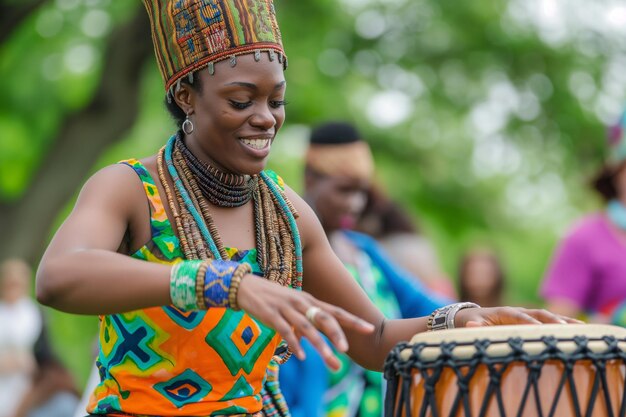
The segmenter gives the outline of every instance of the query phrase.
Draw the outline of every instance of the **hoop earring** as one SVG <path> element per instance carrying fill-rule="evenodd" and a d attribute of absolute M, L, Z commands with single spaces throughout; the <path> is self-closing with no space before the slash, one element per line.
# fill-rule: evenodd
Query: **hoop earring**
<path fill-rule="evenodd" d="M 188 115 L 187 114 L 186 118 L 182 124 L 182 126 L 181 126 L 184 133 L 188 135 L 192 133 L 194 130 L 194 126 Z"/>

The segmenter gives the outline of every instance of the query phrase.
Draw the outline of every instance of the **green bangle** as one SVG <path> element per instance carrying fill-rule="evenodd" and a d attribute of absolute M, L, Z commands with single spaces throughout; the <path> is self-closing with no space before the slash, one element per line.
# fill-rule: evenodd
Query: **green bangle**
<path fill-rule="evenodd" d="M 196 281 L 197 273 L 204 261 L 198 260 L 192 260 L 190 261 L 184 261 L 177 263 L 172 267 L 170 275 L 170 297 L 173 305 L 181 310 L 197 310 L 196 286 Z"/>

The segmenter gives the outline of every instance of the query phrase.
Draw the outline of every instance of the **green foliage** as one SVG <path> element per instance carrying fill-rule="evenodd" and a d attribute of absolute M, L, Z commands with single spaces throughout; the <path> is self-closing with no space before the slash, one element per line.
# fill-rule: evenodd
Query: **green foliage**
<path fill-rule="evenodd" d="M 521 0 L 478 2 L 407 0 L 317 0 L 297 1 L 275 0 L 289 61 L 287 123 L 277 140 L 270 164 L 297 191 L 301 185 L 302 154 L 309 125 L 330 119 L 354 120 L 375 151 L 378 181 L 409 210 L 438 249 L 445 270 L 453 277 L 460 252 L 477 244 L 495 247 L 505 261 L 511 302 L 540 304 L 536 290 L 558 235 L 574 217 L 597 206 L 597 200 L 580 188 L 604 156 L 604 121 L 611 119 L 624 98 L 624 80 L 615 75 L 615 63 L 624 62 L 624 43 L 606 31 L 588 28 L 581 22 L 567 19 L 567 32 L 557 40 L 528 10 L 534 3 Z M 65 118 L 89 102 L 100 79 L 104 49 L 110 29 L 129 18 L 141 8 L 138 2 L 95 0 L 61 0 L 49 3 L 28 18 L 0 49 L 0 196 L 0 202 L 10 203 L 29 191 L 29 183 L 53 146 L 56 133 Z M 146 66 L 141 85 L 142 112 L 127 137 L 107 151 L 92 170 L 128 157 L 143 157 L 154 153 L 175 129 L 164 110 L 162 82 L 153 61 Z M 80 378 L 85 379 L 89 366 L 90 344 L 96 328 L 94 320 L 54 312 L 52 320 L 57 343 Z M 563 19 L 576 15 L 563 9 Z"/>
<path fill-rule="evenodd" d="M 130 17 L 138 8 L 134 2 L 89 1 L 85 2 L 65 0 L 47 4 L 27 18 L 0 50 L 0 72 L 3 99 L 0 103 L 0 119 L 3 133 L 0 137 L 0 152 L 3 162 L 0 166 L 0 200 L 14 200 L 27 190 L 30 179 L 42 162 L 63 119 L 88 101 L 99 81 L 100 61 L 107 35 L 113 26 Z"/>

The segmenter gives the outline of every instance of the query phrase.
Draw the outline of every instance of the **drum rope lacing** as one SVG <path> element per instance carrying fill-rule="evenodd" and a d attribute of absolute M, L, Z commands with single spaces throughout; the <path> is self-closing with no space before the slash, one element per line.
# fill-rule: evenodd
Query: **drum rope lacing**
<path fill-rule="evenodd" d="M 411 344 L 404 342 L 397 345 L 389 354 L 384 364 L 384 375 L 388 382 L 385 400 L 385 417 L 395 417 L 412 416 L 412 407 L 410 393 L 414 375 L 417 372 L 423 381 L 424 397 L 418 416 L 441 417 L 436 405 L 435 388 L 444 368 L 452 369 L 457 378 L 457 392 L 453 402 L 449 416 L 455 416 L 462 409 L 467 417 L 471 415 L 469 389 L 471 380 L 481 363 L 487 366 L 489 377 L 489 384 L 481 404 L 479 416 L 485 416 L 491 400 L 494 395 L 500 417 L 508 417 L 506 413 L 500 383 L 502 376 L 512 362 L 525 363 L 530 374 L 522 393 L 521 406 L 515 417 L 520 417 L 523 413 L 529 396 L 533 395 L 538 417 L 555 417 L 559 397 L 568 385 L 577 417 L 591 416 L 600 390 L 609 417 L 626 416 L 626 400 L 619 405 L 619 413 L 614 414 L 613 407 L 617 400 L 610 398 L 605 363 L 610 360 L 620 360 L 622 365 L 626 365 L 626 352 L 617 345 L 625 341 L 611 336 L 604 336 L 600 339 L 592 339 L 596 343 L 601 340 L 607 347 L 600 352 L 595 352 L 589 348 L 589 338 L 582 336 L 577 336 L 570 339 L 557 339 L 552 336 L 545 336 L 530 342 L 542 342 L 545 347 L 538 353 L 530 354 L 524 348 L 524 344 L 530 341 L 519 338 L 511 338 L 506 340 L 511 352 L 505 356 L 491 357 L 486 350 L 494 343 L 488 339 L 481 339 L 466 343 L 446 342 L 437 345 L 422 343 Z M 538 382 L 543 365 L 548 360 L 562 362 L 564 369 L 557 388 L 555 398 L 549 410 L 541 410 L 541 394 Z M 582 360 L 590 361 L 596 370 L 588 404 L 583 413 L 577 392 L 573 374 L 575 362 Z M 475 350 L 471 357 L 459 358 L 453 353 L 458 346 L 472 346 Z M 422 352 L 427 348 L 440 348 L 440 354 L 435 360 L 421 361 Z M 576 347 L 572 352 L 563 352 L 558 345 L 564 342 L 574 342 Z M 407 359 L 401 352 L 410 349 L 410 354 Z M 621 397 L 626 399 L 626 382 Z"/>

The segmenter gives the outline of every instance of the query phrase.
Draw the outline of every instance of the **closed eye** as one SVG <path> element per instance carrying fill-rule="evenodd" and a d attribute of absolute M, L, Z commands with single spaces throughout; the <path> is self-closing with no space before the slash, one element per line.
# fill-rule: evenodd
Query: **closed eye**
<path fill-rule="evenodd" d="M 270 106 L 274 108 L 277 108 L 285 106 L 289 103 L 288 102 L 284 100 L 276 100 L 274 101 L 270 101 Z"/>
<path fill-rule="evenodd" d="M 236 109 L 242 110 L 248 108 L 252 103 L 251 101 L 245 102 L 240 102 L 233 100 L 229 100 L 230 105 Z"/>

